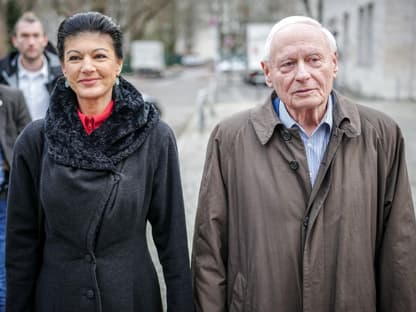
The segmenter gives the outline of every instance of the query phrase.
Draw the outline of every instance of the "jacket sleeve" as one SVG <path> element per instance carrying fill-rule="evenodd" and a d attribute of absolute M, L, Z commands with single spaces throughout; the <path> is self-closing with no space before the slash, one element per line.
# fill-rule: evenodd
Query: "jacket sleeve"
<path fill-rule="evenodd" d="M 40 234 L 38 214 L 38 181 L 40 162 L 40 157 L 42 149 L 41 145 L 32 134 L 34 134 L 32 124 L 20 135 L 16 143 L 13 158 L 10 176 L 9 187 L 7 212 L 6 255 L 7 292 L 6 297 L 6 310 L 9 312 L 30 312 L 35 311 L 34 302 L 36 281 L 38 276 L 41 260 L 42 248 L 43 244 L 40 238 Z"/>
<path fill-rule="evenodd" d="M 383 220 L 381 230 L 381 241 L 378 254 L 376 257 L 376 277 L 378 293 L 377 296 L 377 311 L 388 312 L 411 311 L 416 311 L 416 228 L 415 215 L 405 158 L 404 141 L 399 129 L 397 127 L 397 136 L 390 141 L 387 148 L 387 159 L 386 166 L 389 170 L 387 176 L 385 188 Z"/>
<path fill-rule="evenodd" d="M 192 296 L 191 277 L 186 227 L 183 197 L 180 174 L 177 147 L 173 132 L 165 124 L 164 127 L 166 131 L 162 136 L 159 143 L 161 147 L 157 160 L 157 166 L 155 174 L 152 195 L 151 205 L 148 217 L 152 227 L 152 235 L 157 249 L 160 262 L 162 266 L 167 290 L 167 312 L 174 312 L 179 311 L 188 312 L 193 311 Z"/>
<path fill-rule="evenodd" d="M 23 94 L 20 90 L 18 92 L 18 96 L 17 101 L 14 113 L 14 120 L 16 124 L 16 128 L 19 134 L 23 129 L 31 120 L 31 117 Z"/>
<path fill-rule="evenodd" d="M 227 272 L 226 268 L 227 254 L 227 193 L 224 180 L 221 163 L 220 139 L 218 135 L 219 131 L 219 125 L 212 132 L 208 145 L 202 181 L 199 196 L 198 205 L 193 242 L 192 263 L 194 302 L 197 311 L 214 312 L 227 311 L 227 293 Z"/>

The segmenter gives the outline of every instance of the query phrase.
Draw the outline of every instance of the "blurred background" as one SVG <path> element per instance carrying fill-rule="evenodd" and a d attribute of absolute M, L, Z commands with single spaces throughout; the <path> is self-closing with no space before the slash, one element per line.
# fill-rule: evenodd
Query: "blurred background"
<path fill-rule="evenodd" d="M 11 50 L 10 38 L 15 21 L 25 11 L 34 11 L 43 21 L 50 41 L 55 44 L 58 25 L 65 16 L 81 11 L 99 11 L 112 17 L 120 24 L 124 34 L 124 49 L 125 55 L 123 75 L 143 93 L 146 100 L 155 104 L 162 113 L 162 117 L 174 130 L 178 139 L 189 241 L 191 247 L 196 206 L 207 141 L 212 127 L 220 120 L 240 110 L 252 107 L 264 102 L 271 92 L 265 85 L 260 65 L 265 39 L 272 25 L 287 15 L 308 15 L 322 22 L 336 37 L 339 50 L 339 73 L 334 86 L 360 103 L 384 111 L 398 122 L 405 136 L 410 180 L 414 196 L 416 193 L 416 52 L 416 0 L 255 0 L 70 0 L 0 0 L 0 58 Z M 157 261 L 156 253 L 153 246 L 153 258 Z"/>
<path fill-rule="evenodd" d="M 319 20 L 332 31 L 338 41 L 341 69 L 336 86 L 363 96 L 393 99 L 416 99 L 416 21 L 416 0 L 377 1 L 361 0 L 348 1 L 334 0 L 258 0 L 254 1 L 242 0 L 76 0 L 69 1 L 57 0 L 0 0 L 0 57 L 5 55 L 11 48 L 9 40 L 13 24 L 21 13 L 28 10 L 34 11 L 44 22 L 50 41 L 55 44 L 57 26 L 64 17 L 78 11 L 94 10 L 102 12 L 115 18 L 121 26 L 125 34 L 124 43 L 126 55 L 124 72 L 150 75 L 162 78 L 172 66 L 182 66 L 191 67 L 207 65 L 222 72 L 240 71 L 246 81 L 254 84 L 262 82 L 262 75 L 258 75 L 258 59 L 252 57 L 261 56 L 263 46 L 255 42 L 263 42 L 270 25 L 287 15 L 308 15 Z M 146 54 L 153 56 L 146 60 Z"/>

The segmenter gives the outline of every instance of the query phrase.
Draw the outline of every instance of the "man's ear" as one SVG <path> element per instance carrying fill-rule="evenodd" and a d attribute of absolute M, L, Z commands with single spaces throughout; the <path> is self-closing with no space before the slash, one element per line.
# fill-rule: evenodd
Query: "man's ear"
<path fill-rule="evenodd" d="M 270 74 L 269 62 L 267 61 L 261 61 L 261 67 L 262 67 L 265 78 L 266 85 L 269 87 L 272 87 L 272 83 L 271 79 Z"/>
<path fill-rule="evenodd" d="M 46 47 L 48 43 L 48 38 L 46 34 L 44 34 L 43 39 L 43 43 L 42 41 L 43 48 L 47 48 Z"/>
<path fill-rule="evenodd" d="M 14 47 L 14 48 L 18 49 L 18 47 L 17 38 L 14 34 L 11 39 L 12 39 L 12 43 Z"/>
<path fill-rule="evenodd" d="M 332 61 L 334 66 L 333 77 L 334 78 L 336 78 L 338 70 L 338 53 L 336 52 L 334 52 L 332 56 Z"/>

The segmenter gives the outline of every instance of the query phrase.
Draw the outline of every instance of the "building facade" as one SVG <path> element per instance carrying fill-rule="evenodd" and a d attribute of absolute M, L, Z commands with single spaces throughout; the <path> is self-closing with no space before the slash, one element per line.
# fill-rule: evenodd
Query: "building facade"
<path fill-rule="evenodd" d="M 394 1 L 386 0 L 325 0 L 323 6 L 323 23 L 335 35 L 339 50 L 339 72 L 336 81 L 336 87 L 350 91 L 362 96 L 404 100 L 408 99 L 416 100 L 416 0 L 398 0 Z"/>

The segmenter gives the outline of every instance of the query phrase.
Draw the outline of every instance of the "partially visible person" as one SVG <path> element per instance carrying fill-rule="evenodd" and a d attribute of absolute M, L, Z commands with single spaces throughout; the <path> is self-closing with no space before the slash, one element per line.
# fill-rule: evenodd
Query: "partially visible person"
<path fill-rule="evenodd" d="M 23 91 L 29 111 L 33 120 L 39 119 L 44 117 L 48 106 L 50 94 L 55 86 L 56 81 L 62 74 L 58 56 L 53 53 L 54 48 L 48 40 L 46 33 L 42 24 L 38 17 L 33 12 L 25 12 L 17 21 L 14 27 L 14 32 L 12 38 L 13 45 L 16 49 L 0 61 L 0 82 L 18 88 Z"/>
<path fill-rule="evenodd" d="M 338 72 L 337 49 L 335 40 L 328 30 L 312 18 L 292 16 L 279 21 L 271 30 L 265 45 L 265 56 L 262 64 L 267 84 L 273 90 L 263 105 L 240 113 L 219 123 L 211 134 L 201 186 L 194 235 L 192 263 L 195 305 L 197 311 L 212 312 L 236 311 L 289 312 L 391 312 L 416 311 L 416 222 L 405 156 L 405 143 L 400 128 L 392 119 L 381 112 L 356 104 L 333 89 L 333 82 Z"/>
<path fill-rule="evenodd" d="M 25 101 L 23 94 L 20 90 L 0 84 L 0 312 L 5 312 L 6 288 L 5 255 L 5 240 L 6 214 L 8 187 L 8 182 L 9 174 L 12 158 L 12 153 L 15 141 L 22 130 L 31 120 Z"/>
<path fill-rule="evenodd" d="M 99 13 L 90 12 L 76 14 L 65 19 L 59 26 L 57 47 L 65 78 L 58 81 L 45 118 L 31 123 L 20 136 L 15 147 L 9 187 L 6 245 L 7 289 L 7 312 L 43 311 L 88 312 L 94 311 L 109 312 L 159 312 L 163 310 L 158 277 L 149 252 L 146 237 L 146 225 L 150 222 L 167 290 L 167 311 L 193 312 L 191 279 L 183 199 L 176 143 L 173 131 L 161 120 L 155 107 L 145 102 L 136 88 L 120 76 L 123 62 L 122 34 L 118 25 L 110 18 Z"/>

